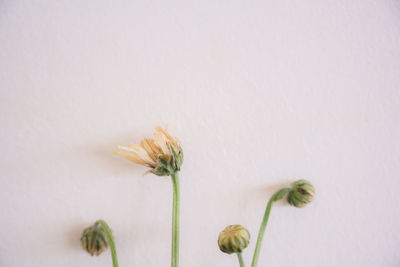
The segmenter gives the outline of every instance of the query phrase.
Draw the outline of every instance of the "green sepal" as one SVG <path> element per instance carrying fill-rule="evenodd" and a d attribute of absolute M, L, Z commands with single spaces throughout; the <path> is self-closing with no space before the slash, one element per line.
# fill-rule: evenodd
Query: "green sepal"
<path fill-rule="evenodd" d="M 108 241 L 107 236 L 105 230 L 99 222 L 96 222 L 95 224 L 85 229 L 84 230 L 81 239 L 80 239 L 82 246 L 87 252 L 93 256 L 94 255 L 100 255 L 108 246 Z"/>

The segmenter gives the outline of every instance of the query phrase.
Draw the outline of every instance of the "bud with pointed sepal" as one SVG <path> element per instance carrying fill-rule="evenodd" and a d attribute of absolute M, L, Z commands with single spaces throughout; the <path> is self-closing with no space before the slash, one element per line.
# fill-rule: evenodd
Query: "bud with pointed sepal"
<path fill-rule="evenodd" d="M 309 203 L 314 199 L 315 191 L 314 187 L 313 186 L 309 181 L 305 180 L 300 180 L 295 182 L 294 182 L 290 191 L 289 191 L 287 199 L 290 205 L 300 208 L 303 207 Z"/>
<path fill-rule="evenodd" d="M 247 229 L 240 225 L 228 225 L 219 235 L 218 240 L 218 244 L 221 251 L 228 254 L 236 253 L 240 253 L 248 246 L 250 238 L 250 235 Z"/>
<path fill-rule="evenodd" d="M 107 235 L 104 228 L 103 227 L 100 222 L 95 222 L 95 224 L 85 229 L 80 240 L 81 240 L 82 247 L 90 254 L 93 256 L 94 255 L 100 255 L 103 251 L 107 249 L 108 246 L 108 242 Z"/>

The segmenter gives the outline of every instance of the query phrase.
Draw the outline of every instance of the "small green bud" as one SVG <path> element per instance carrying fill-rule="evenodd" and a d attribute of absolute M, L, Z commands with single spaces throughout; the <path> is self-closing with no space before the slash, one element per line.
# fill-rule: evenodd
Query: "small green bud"
<path fill-rule="evenodd" d="M 106 233 L 100 222 L 96 222 L 91 226 L 85 229 L 80 240 L 82 245 L 83 249 L 93 256 L 94 254 L 99 255 L 108 247 L 108 241 Z"/>
<path fill-rule="evenodd" d="M 290 205 L 300 208 L 303 207 L 313 200 L 315 192 L 315 190 L 313 186 L 309 181 L 305 180 L 300 180 L 293 183 L 292 182 L 292 187 L 290 191 L 289 192 L 287 199 Z"/>
<path fill-rule="evenodd" d="M 236 253 L 240 253 L 248 246 L 250 238 L 250 235 L 247 229 L 240 225 L 228 225 L 219 235 L 218 240 L 218 244 L 221 251 L 228 254 Z"/>

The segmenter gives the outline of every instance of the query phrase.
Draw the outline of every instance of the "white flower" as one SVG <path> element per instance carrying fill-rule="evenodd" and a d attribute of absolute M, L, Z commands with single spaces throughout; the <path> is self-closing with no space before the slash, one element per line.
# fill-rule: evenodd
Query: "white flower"
<path fill-rule="evenodd" d="M 166 176 L 180 170 L 180 167 L 183 161 L 183 155 L 182 150 L 179 144 L 167 131 L 167 130 L 160 127 L 156 127 L 154 135 L 155 136 L 154 140 L 146 138 L 141 141 L 140 145 L 132 144 L 128 146 L 118 146 L 119 150 L 114 152 L 134 162 L 152 168 L 148 171 L 160 176 Z"/>

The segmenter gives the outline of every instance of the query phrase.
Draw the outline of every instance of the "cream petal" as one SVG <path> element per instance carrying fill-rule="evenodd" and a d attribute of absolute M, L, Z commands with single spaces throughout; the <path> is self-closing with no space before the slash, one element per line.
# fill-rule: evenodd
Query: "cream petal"
<path fill-rule="evenodd" d="M 145 165 L 145 166 L 149 166 L 150 164 L 147 162 L 143 160 L 136 155 L 134 154 L 130 154 L 119 151 L 113 151 L 113 153 L 117 154 L 126 158 L 138 164 Z"/>
<path fill-rule="evenodd" d="M 136 152 L 138 152 L 140 150 L 140 146 L 135 144 L 131 144 L 128 146 Z"/>
<path fill-rule="evenodd" d="M 169 150 L 167 146 L 167 142 L 166 137 L 161 131 L 158 131 L 157 128 L 154 134 L 155 136 L 155 144 L 160 147 L 163 153 L 163 154 L 168 155 L 170 154 Z"/>
<path fill-rule="evenodd" d="M 156 127 L 156 131 L 160 132 L 166 137 L 167 141 L 172 142 L 176 142 L 174 138 L 169 134 L 166 128 L 164 130 L 162 127 L 158 126 Z"/>
<path fill-rule="evenodd" d="M 128 147 L 119 145 L 118 148 L 125 151 L 130 153 L 130 154 L 134 155 L 142 160 L 147 163 L 153 165 L 156 163 L 155 160 L 152 159 L 142 147 L 132 144 Z"/>
<path fill-rule="evenodd" d="M 154 163 L 155 163 L 155 159 L 154 161 L 147 152 L 146 150 L 141 147 L 137 147 L 139 148 L 137 153 L 139 157 L 146 161 L 148 161 Z"/>
<path fill-rule="evenodd" d="M 150 145 L 152 140 L 150 139 L 143 139 L 140 144 L 142 148 L 146 151 L 150 158 L 155 162 L 157 159 L 157 152 L 153 150 L 152 146 Z"/>
<path fill-rule="evenodd" d="M 136 153 L 138 151 L 130 147 L 120 145 L 116 146 L 119 147 L 117 148 L 124 151 Z"/>
<path fill-rule="evenodd" d="M 147 139 L 148 141 L 149 146 L 151 147 L 154 152 L 154 153 L 159 154 L 163 151 L 162 150 L 159 146 L 158 147 L 155 143 L 153 139 Z"/>

